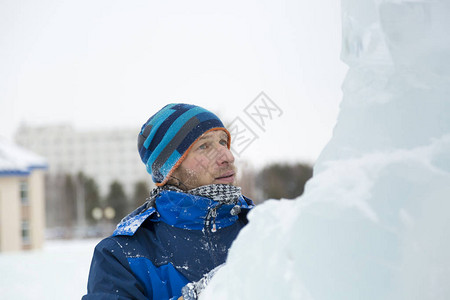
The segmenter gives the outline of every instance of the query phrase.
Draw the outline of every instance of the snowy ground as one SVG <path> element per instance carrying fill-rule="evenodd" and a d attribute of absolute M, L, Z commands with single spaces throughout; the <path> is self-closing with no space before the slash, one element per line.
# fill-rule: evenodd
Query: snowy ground
<path fill-rule="evenodd" d="M 86 286 L 88 273 L 93 250 L 98 240 L 76 240 L 74 241 L 47 241 L 43 250 L 35 251 L 29 251 L 17 253 L 0 253 L 0 298 L 3 300 L 19 300 L 36 299 L 55 300 L 66 299 L 68 300 L 75 299 L 79 300 L 86 291 Z"/>

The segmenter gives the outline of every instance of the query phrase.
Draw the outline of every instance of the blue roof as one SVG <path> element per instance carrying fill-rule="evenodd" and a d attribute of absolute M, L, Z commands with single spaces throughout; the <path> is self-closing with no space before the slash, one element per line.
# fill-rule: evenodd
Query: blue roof
<path fill-rule="evenodd" d="M 0 138 L 0 176 L 24 176 L 29 175 L 32 170 L 37 169 L 47 169 L 48 166 L 45 158 L 39 155 L 17 145 L 1 137 Z"/>

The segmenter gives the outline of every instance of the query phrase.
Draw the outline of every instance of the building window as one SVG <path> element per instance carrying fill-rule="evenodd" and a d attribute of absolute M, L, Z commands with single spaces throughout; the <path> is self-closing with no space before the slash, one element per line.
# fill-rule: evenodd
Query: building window
<path fill-rule="evenodd" d="M 24 205 L 29 205 L 28 190 L 28 183 L 25 181 L 21 181 L 20 184 L 20 194 L 21 204 Z"/>
<path fill-rule="evenodd" d="M 24 246 L 26 246 L 31 244 L 30 233 L 30 226 L 29 221 L 25 220 L 23 220 L 22 223 L 22 242 Z"/>

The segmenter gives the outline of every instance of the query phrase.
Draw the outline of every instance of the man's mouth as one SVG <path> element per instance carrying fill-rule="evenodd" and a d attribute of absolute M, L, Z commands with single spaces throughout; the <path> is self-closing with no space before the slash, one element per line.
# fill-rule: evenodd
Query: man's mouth
<path fill-rule="evenodd" d="M 220 176 L 215 178 L 216 182 L 217 181 L 223 182 L 230 183 L 234 182 L 235 172 L 233 171 L 229 171 L 227 172 L 226 172 Z"/>

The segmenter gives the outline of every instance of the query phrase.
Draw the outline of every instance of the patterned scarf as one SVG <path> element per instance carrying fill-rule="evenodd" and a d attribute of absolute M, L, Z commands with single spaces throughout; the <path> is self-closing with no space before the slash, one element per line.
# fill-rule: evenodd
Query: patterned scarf
<path fill-rule="evenodd" d="M 150 194 L 150 197 L 147 199 L 150 204 L 153 205 L 156 198 L 162 191 L 174 191 L 208 198 L 218 202 L 223 205 L 236 204 L 238 200 L 242 195 L 240 187 L 233 186 L 224 184 L 213 184 L 201 186 L 190 190 L 185 191 L 175 186 L 171 185 L 167 185 L 153 189 Z"/>

